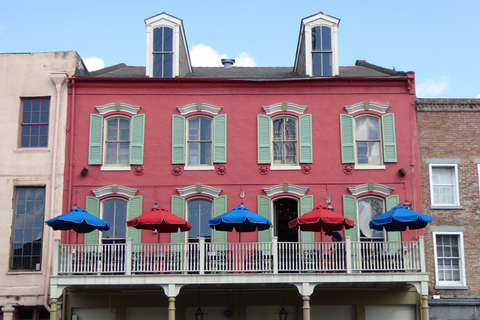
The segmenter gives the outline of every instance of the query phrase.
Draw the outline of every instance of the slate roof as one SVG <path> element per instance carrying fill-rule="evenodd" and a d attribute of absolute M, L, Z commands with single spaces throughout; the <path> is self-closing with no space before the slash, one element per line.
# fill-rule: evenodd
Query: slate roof
<path fill-rule="evenodd" d="M 234 67 L 230 68 L 216 67 L 193 67 L 193 72 L 188 74 L 183 78 L 210 79 L 226 79 L 249 80 L 275 80 L 298 79 L 306 78 L 294 72 L 292 67 Z M 349 67 L 340 67 L 339 72 L 339 77 L 369 78 L 388 77 L 406 77 L 407 73 L 405 72 L 388 69 L 371 64 L 363 60 L 357 60 L 356 65 Z M 145 67 L 134 67 L 123 64 L 116 65 L 88 73 L 84 75 L 77 75 L 77 77 L 108 77 L 137 78 L 146 78 L 145 71 Z"/>

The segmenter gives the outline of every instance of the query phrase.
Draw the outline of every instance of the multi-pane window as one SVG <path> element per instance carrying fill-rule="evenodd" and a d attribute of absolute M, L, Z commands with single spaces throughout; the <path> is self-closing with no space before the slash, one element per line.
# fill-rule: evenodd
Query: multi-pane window
<path fill-rule="evenodd" d="M 22 101 L 21 130 L 20 147 L 48 147 L 48 131 L 49 109 L 49 99 L 26 99 Z"/>
<path fill-rule="evenodd" d="M 196 239 L 199 237 L 211 238 L 211 229 L 208 225 L 208 220 L 212 219 L 212 202 L 208 200 L 202 199 L 194 199 L 188 202 L 188 220 L 192 225 L 192 229 L 188 233 L 188 239 Z"/>
<path fill-rule="evenodd" d="M 322 26 L 318 26 L 311 29 L 312 33 L 312 60 L 313 76 L 332 76 L 332 50 L 331 31 L 331 27 Z"/>
<path fill-rule="evenodd" d="M 113 118 L 106 120 L 105 151 L 105 165 L 129 165 L 130 135 L 130 120 L 126 118 L 118 117 Z"/>
<path fill-rule="evenodd" d="M 212 123 L 211 119 L 203 118 L 194 118 L 188 120 L 188 135 L 187 139 L 188 157 L 188 165 L 212 165 Z"/>
<path fill-rule="evenodd" d="M 359 224 L 360 236 L 362 240 L 373 239 L 383 239 L 384 237 L 383 231 L 374 230 L 370 228 L 369 224 L 371 220 L 381 215 L 384 211 L 384 203 L 383 199 L 375 198 L 363 198 L 358 200 L 358 210 Z"/>
<path fill-rule="evenodd" d="M 297 164 L 297 121 L 295 118 L 287 117 L 279 117 L 274 119 L 273 120 L 273 157 L 274 159 L 273 164 Z"/>
<path fill-rule="evenodd" d="M 463 241 L 461 233 L 448 233 L 444 234 L 434 233 L 436 268 L 437 285 L 464 285 L 464 279 L 463 272 L 464 274 L 463 249 Z"/>
<path fill-rule="evenodd" d="M 379 118 L 373 117 L 359 117 L 355 119 L 355 132 L 356 154 L 357 158 L 355 163 L 362 164 L 376 165 L 381 164 L 381 153 L 380 126 L 380 122 Z"/>
<path fill-rule="evenodd" d="M 153 40 L 153 77 L 172 77 L 173 73 L 173 29 L 168 27 L 160 27 L 154 29 L 153 32 L 154 39 Z"/>
<path fill-rule="evenodd" d="M 113 227 L 107 231 L 103 231 L 102 234 L 103 243 L 124 243 L 126 236 L 127 207 L 127 201 L 122 199 L 110 199 L 102 202 L 102 212 L 103 220 L 109 223 Z"/>
<path fill-rule="evenodd" d="M 40 270 L 41 262 L 42 244 L 44 217 L 45 191 L 45 187 L 19 187 L 16 189 L 15 202 L 15 220 L 14 225 L 11 258 L 11 270 Z"/>
<path fill-rule="evenodd" d="M 459 206 L 458 194 L 457 173 L 457 165 L 430 165 L 430 172 L 431 194 L 431 202 L 432 206 Z"/>

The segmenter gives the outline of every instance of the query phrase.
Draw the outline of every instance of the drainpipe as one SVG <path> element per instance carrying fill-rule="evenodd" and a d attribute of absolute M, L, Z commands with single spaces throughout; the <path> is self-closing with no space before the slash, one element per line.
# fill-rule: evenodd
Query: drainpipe
<path fill-rule="evenodd" d="M 50 178 L 50 200 L 48 214 L 48 219 L 52 219 L 54 216 L 55 207 L 56 183 L 57 151 L 58 145 L 59 121 L 60 113 L 62 87 L 68 76 L 65 72 L 51 72 L 51 78 L 55 85 L 56 93 L 55 114 L 52 151 L 51 177 Z M 44 306 L 50 313 L 49 298 L 49 294 L 50 274 L 52 266 L 53 241 L 54 235 L 53 230 L 47 229 L 49 233 L 48 238 L 48 252 L 46 273 L 44 291 Z"/>

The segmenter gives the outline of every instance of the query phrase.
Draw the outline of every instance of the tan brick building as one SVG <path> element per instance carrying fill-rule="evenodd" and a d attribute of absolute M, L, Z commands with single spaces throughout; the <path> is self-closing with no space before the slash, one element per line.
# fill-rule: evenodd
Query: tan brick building
<path fill-rule="evenodd" d="M 480 225 L 479 172 L 480 168 L 480 99 L 417 99 L 417 118 L 422 188 L 423 213 L 434 217 L 433 223 L 425 229 L 425 242 L 427 261 L 427 269 L 430 273 L 429 289 L 430 297 L 430 319 L 480 319 L 480 276 L 478 272 L 480 265 L 480 251 L 479 247 Z"/>

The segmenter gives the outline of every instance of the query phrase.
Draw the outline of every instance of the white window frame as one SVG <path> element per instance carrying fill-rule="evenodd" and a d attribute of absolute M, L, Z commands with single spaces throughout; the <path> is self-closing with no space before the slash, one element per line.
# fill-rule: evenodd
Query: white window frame
<path fill-rule="evenodd" d="M 186 219 L 184 219 L 192 224 L 192 228 L 194 227 L 194 223 L 191 223 L 194 221 L 189 221 L 189 206 L 190 202 L 199 200 L 206 201 L 210 202 L 211 207 L 211 211 L 210 213 L 211 215 L 209 219 L 212 219 L 213 217 L 214 206 L 213 199 L 207 197 L 197 196 L 185 200 L 185 213 Z M 186 242 L 187 242 L 191 239 L 198 239 L 202 237 L 203 236 L 200 236 L 196 238 L 190 238 L 189 235 L 189 231 L 185 232 Z M 210 228 L 210 236 L 208 237 L 204 237 L 202 238 L 209 239 L 209 241 L 213 241 L 213 229 Z M 196 227 L 200 228 L 200 225 Z M 200 230 L 199 228 L 199 232 L 200 234 Z"/>
<path fill-rule="evenodd" d="M 299 157 L 299 149 L 300 145 L 299 138 L 299 119 L 298 117 L 286 114 L 281 114 L 271 118 L 271 163 L 270 170 L 300 170 Z M 295 154 L 296 164 L 275 164 L 275 160 L 274 137 L 274 126 L 273 124 L 275 120 L 281 118 L 287 118 L 295 120 L 296 124 L 295 123 L 296 147 Z"/>
<path fill-rule="evenodd" d="M 213 159 L 213 152 L 214 146 L 213 142 L 214 138 L 214 131 L 213 124 L 214 120 L 212 117 L 199 115 L 200 116 L 195 116 L 189 117 L 185 119 L 186 123 L 185 124 L 185 161 L 184 170 L 214 170 Z M 190 121 L 196 119 L 206 119 L 210 121 L 211 128 L 210 151 L 210 164 L 205 164 L 193 165 L 189 163 L 189 131 Z"/>
<path fill-rule="evenodd" d="M 458 164 L 454 163 L 429 163 L 429 171 L 430 193 L 431 209 L 461 209 L 460 202 L 459 189 L 458 168 Z M 434 187 L 433 180 L 433 168 L 443 168 L 452 168 L 454 171 L 454 194 L 453 192 L 454 199 L 453 203 L 447 204 L 439 204 L 434 202 L 433 185 Z"/>
<path fill-rule="evenodd" d="M 132 118 L 122 115 L 113 115 L 106 117 L 102 120 L 104 121 L 103 128 L 103 138 L 102 147 L 103 151 L 101 171 L 120 171 L 124 170 L 126 171 L 131 170 L 130 160 L 130 156 L 132 129 Z M 128 120 L 130 125 L 129 132 L 129 147 L 128 164 L 106 164 L 107 150 L 107 139 L 108 121 L 115 118 L 122 118 Z"/>
<path fill-rule="evenodd" d="M 354 124 L 354 136 L 355 158 L 355 170 L 370 169 L 385 169 L 383 149 L 383 137 L 382 118 L 378 116 L 370 114 L 363 114 L 357 116 L 353 118 Z M 358 164 L 358 156 L 357 141 L 359 140 L 356 133 L 357 129 L 357 120 L 360 118 L 374 118 L 378 120 L 379 127 L 378 128 L 379 138 L 378 143 L 379 141 L 379 152 L 380 164 Z"/>
<path fill-rule="evenodd" d="M 99 211 L 99 217 L 104 220 L 104 206 L 105 202 L 111 201 L 114 200 L 119 200 L 126 203 L 126 211 L 125 230 L 125 237 L 124 239 L 120 238 L 111 238 L 112 241 L 113 240 L 126 240 L 128 237 L 128 227 L 126 226 L 126 222 L 128 219 L 128 203 L 129 203 L 128 199 L 126 199 L 122 197 L 108 197 L 101 200 L 100 199 L 99 206 L 100 206 Z M 110 239 L 110 238 L 103 238 L 103 233 L 99 233 L 98 242 L 98 244 L 102 244 L 104 239 L 105 240 Z M 116 225 L 112 225 L 112 229 L 114 229 Z"/>
<path fill-rule="evenodd" d="M 432 231 L 433 241 L 434 257 L 435 269 L 436 289 L 468 289 L 466 286 L 465 261 L 464 251 L 464 247 L 463 232 L 445 231 Z M 459 258 L 460 262 L 459 265 L 460 277 L 460 281 L 439 281 L 438 270 L 439 270 L 438 263 L 436 239 L 437 235 L 454 235 L 458 236 L 459 252 Z"/>

